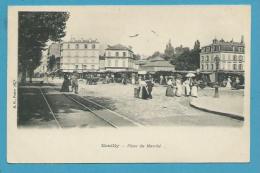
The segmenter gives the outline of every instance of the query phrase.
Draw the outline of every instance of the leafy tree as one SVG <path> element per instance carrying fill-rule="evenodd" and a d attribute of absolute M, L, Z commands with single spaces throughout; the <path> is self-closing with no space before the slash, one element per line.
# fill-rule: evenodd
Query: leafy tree
<path fill-rule="evenodd" d="M 133 54 L 134 60 L 140 60 L 141 58 L 142 57 L 138 54 Z"/>
<path fill-rule="evenodd" d="M 176 57 L 176 58 L 171 61 L 172 64 L 176 64 L 175 65 L 176 70 L 195 70 L 199 68 L 200 62 L 200 44 L 198 40 L 197 40 L 194 45 L 194 48 L 191 50 L 188 49 L 178 50 L 182 52 Z"/>
<path fill-rule="evenodd" d="M 152 55 L 147 58 L 148 60 L 151 59 L 152 59 L 158 56 L 163 57 L 165 55 L 163 54 L 158 51 L 157 51 L 152 54 L 154 55 Z"/>
<path fill-rule="evenodd" d="M 199 40 L 196 40 L 194 44 L 194 46 L 193 50 L 200 50 L 200 44 Z"/>
<path fill-rule="evenodd" d="M 66 22 L 70 15 L 66 12 L 19 12 L 18 35 L 18 53 L 19 71 L 22 75 L 22 82 L 26 82 L 26 74 L 28 73 L 31 80 L 33 73 L 34 69 L 40 65 L 40 61 L 42 56 L 42 51 L 45 50 L 46 44 L 49 40 L 55 41 L 59 41 L 65 36 L 65 32 Z"/>
<path fill-rule="evenodd" d="M 191 56 L 191 62 L 194 66 L 195 64 L 196 69 L 195 70 L 199 68 L 200 66 L 200 54 L 201 50 L 200 48 L 200 44 L 199 40 L 197 40 L 194 45 L 193 51 L 192 49 L 190 56 Z"/>

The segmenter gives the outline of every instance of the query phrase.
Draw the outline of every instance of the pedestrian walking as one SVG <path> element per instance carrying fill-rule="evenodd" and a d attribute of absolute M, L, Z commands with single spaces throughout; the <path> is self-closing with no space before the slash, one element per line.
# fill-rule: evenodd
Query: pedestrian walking
<path fill-rule="evenodd" d="M 78 80 L 79 76 L 77 72 L 75 71 L 74 70 L 72 77 L 71 76 L 72 88 L 72 92 L 74 89 L 74 93 L 77 94 L 78 94 Z"/>
<path fill-rule="evenodd" d="M 183 85 L 185 88 L 185 96 L 188 96 L 186 97 L 190 96 L 191 89 L 190 88 L 190 78 L 188 78 L 184 81 Z"/>
<path fill-rule="evenodd" d="M 111 74 L 111 75 L 112 80 L 111 78 L 112 81 L 110 82 L 114 83 L 115 78 L 114 80 L 114 74 Z"/>
<path fill-rule="evenodd" d="M 231 84 L 232 80 L 230 79 L 230 75 L 227 80 L 226 88 L 232 89 L 231 88 Z"/>
<path fill-rule="evenodd" d="M 235 84 L 235 88 L 238 89 L 239 89 L 240 82 L 239 77 L 236 77 Z"/>
<path fill-rule="evenodd" d="M 64 92 L 69 92 L 70 81 L 68 75 L 65 74 L 64 76 L 64 80 L 62 84 L 61 90 L 59 91 Z"/>
<path fill-rule="evenodd" d="M 182 79 L 178 78 L 176 80 L 176 96 L 179 97 L 181 96 L 183 91 L 182 86 L 181 80 Z"/>
<path fill-rule="evenodd" d="M 163 83 L 163 77 L 164 76 L 160 75 L 160 85 L 164 84 Z"/>
<path fill-rule="evenodd" d="M 132 75 L 131 81 L 132 85 L 135 85 L 135 75 Z"/>
<path fill-rule="evenodd" d="M 148 96 L 148 98 L 152 99 L 152 91 L 154 84 L 151 80 L 147 80 L 146 82 L 147 86 Z"/>
<path fill-rule="evenodd" d="M 140 90 L 139 88 L 140 93 L 138 94 L 140 94 L 139 98 L 146 99 L 150 98 L 149 97 L 147 86 L 147 84 L 143 78 L 142 78 L 139 84 L 139 86 Z"/>
<path fill-rule="evenodd" d="M 107 74 L 105 78 L 105 83 L 108 84 L 110 79 L 109 80 L 109 76 Z"/>
<path fill-rule="evenodd" d="M 173 80 L 170 78 L 167 83 L 166 96 L 170 97 L 174 97 L 175 93 L 174 92 Z"/>
<path fill-rule="evenodd" d="M 194 97 L 198 97 L 198 83 L 196 79 L 195 79 L 191 81 L 191 96 Z"/>

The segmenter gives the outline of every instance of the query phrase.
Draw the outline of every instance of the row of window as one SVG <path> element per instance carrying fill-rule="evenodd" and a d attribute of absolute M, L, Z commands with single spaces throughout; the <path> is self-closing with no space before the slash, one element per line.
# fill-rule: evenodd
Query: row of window
<path fill-rule="evenodd" d="M 228 60 L 239 61 L 243 61 L 243 56 L 242 55 L 236 56 L 238 55 L 233 55 L 231 59 L 231 55 L 229 53 L 228 57 L 225 57 L 225 54 L 222 54 L 221 60 Z M 207 54 L 207 56 L 203 57 L 205 56 L 201 56 L 201 61 L 215 61 L 215 57 L 212 55 L 210 58 Z M 216 57 L 218 57 L 217 55 Z"/>
<path fill-rule="evenodd" d="M 116 60 L 115 59 L 114 64 L 112 64 L 112 60 L 108 59 L 107 62 L 107 66 L 109 67 L 113 67 L 111 66 L 115 67 L 119 67 L 119 64 L 118 62 L 120 61 Z M 125 60 L 122 60 L 122 65 L 120 67 L 126 67 L 126 63 Z"/>
<path fill-rule="evenodd" d="M 90 44 L 83 44 L 85 45 L 81 48 L 90 49 L 95 49 L 96 47 L 96 45 L 94 44 L 88 45 Z M 74 46 L 75 49 L 79 49 L 80 48 L 80 44 L 75 44 L 75 48 Z M 65 48 L 69 49 L 73 48 L 71 45 L 72 44 L 67 44 L 67 47 Z M 74 45 L 74 44 L 73 43 L 73 45 Z"/>
<path fill-rule="evenodd" d="M 227 70 L 243 70 L 243 65 L 241 64 L 233 64 L 233 66 L 230 65 L 232 64 L 227 64 L 227 67 L 226 65 L 222 65 L 221 64 L 220 69 Z M 215 70 L 215 65 L 213 64 L 201 64 L 201 70 Z"/>
<path fill-rule="evenodd" d="M 84 51 L 63 51 L 62 54 L 62 56 L 70 56 L 74 57 L 73 56 L 75 57 L 82 56 L 80 57 L 85 56 L 89 56 L 87 57 L 92 56 L 99 56 L 99 52 L 97 51 L 89 51 L 91 52 L 87 51 L 82 52 Z"/>
<path fill-rule="evenodd" d="M 72 63 L 76 62 L 77 63 L 81 62 L 84 63 L 82 62 L 87 63 L 99 63 L 99 59 L 91 58 L 93 59 L 87 58 L 72 58 L 74 59 L 70 58 L 63 58 L 62 61 L 64 63 Z"/>
<path fill-rule="evenodd" d="M 80 66 L 81 65 L 74 65 L 74 69 L 79 70 L 77 69 L 85 69 L 83 70 L 88 69 L 96 69 L 96 66 L 94 65 L 82 65 L 81 67 L 83 68 L 80 68 Z M 65 70 L 66 68 L 62 63 L 61 65 L 61 67 L 62 65 Z M 72 67 L 73 69 L 73 66 L 69 66 Z"/>
<path fill-rule="evenodd" d="M 235 46 L 227 45 L 216 45 L 212 46 L 209 46 L 202 48 L 202 52 L 217 52 L 221 50 L 222 51 L 232 51 L 239 52 L 243 53 L 244 51 L 244 47 Z"/>
<path fill-rule="evenodd" d="M 127 55 L 127 53 L 126 52 L 122 52 L 122 57 L 126 57 Z M 111 57 L 111 52 L 109 50 L 106 55 L 109 57 Z M 115 52 L 115 56 L 117 57 L 121 57 L 119 55 L 119 52 Z"/>

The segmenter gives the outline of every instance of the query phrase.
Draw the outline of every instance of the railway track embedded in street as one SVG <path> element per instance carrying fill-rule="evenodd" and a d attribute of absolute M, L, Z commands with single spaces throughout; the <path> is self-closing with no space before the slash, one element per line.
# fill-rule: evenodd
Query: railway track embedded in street
<path fill-rule="evenodd" d="M 114 111 L 109 109 L 104 106 L 99 104 L 94 101 L 78 95 L 69 93 L 60 93 L 63 95 L 74 103 L 81 107 L 81 110 L 90 112 L 94 117 L 102 121 L 106 124 L 114 128 L 124 127 L 131 126 L 140 126 L 142 125 L 138 123 Z M 42 96 L 44 99 L 47 105 L 50 112 L 56 123 L 59 128 L 64 128 L 61 122 L 59 122 L 58 117 L 57 119 L 59 113 L 55 113 L 53 106 L 49 100 L 48 101 L 48 97 L 43 88 L 39 88 Z M 56 88 L 54 90 L 58 91 Z"/>
<path fill-rule="evenodd" d="M 58 127 L 59 128 L 63 128 L 57 119 L 56 116 L 49 103 L 41 87 L 39 89 L 42 96 L 45 101 L 46 104 L 50 112 L 56 123 Z"/>

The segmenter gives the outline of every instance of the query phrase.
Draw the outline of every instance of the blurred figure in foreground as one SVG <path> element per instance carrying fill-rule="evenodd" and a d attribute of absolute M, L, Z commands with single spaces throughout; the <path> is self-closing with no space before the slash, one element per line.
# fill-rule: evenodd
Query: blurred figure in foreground
<path fill-rule="evenodd" d="M 68 77 L 69 76 L 65 74 L 64 76 L 64 80 L 60 91 L 63 92 L 69 92 L 70 81 Z"/>

